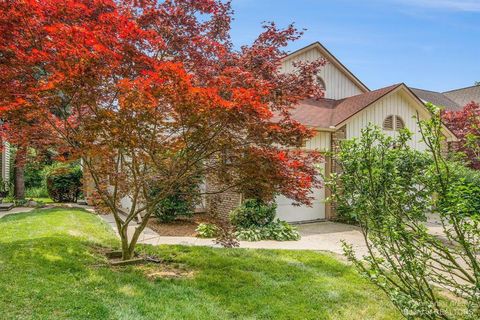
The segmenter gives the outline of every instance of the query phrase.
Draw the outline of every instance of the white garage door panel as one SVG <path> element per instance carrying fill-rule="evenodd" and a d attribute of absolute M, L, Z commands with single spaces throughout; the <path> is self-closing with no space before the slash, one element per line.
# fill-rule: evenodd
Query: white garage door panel
<path fill-rule="evenodd" d="M 289 222 L 294 222 L 309 221 L 314 220 L 325 219 L 325 188 L 315 189 L 313 191 L 314 198 L 313 202 L 311 206 L 293 206 L 292 203 L 293 201 L 283 196 L 276 197 L 277 209 L 277 217 L 282 220 Z"/>

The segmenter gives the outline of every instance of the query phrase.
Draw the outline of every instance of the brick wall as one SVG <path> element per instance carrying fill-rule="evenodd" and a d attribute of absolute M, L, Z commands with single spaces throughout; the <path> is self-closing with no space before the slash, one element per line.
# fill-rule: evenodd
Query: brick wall
<path fill-rule="evenodd" d="M 222 217 L 228 217 L 230 211 L 236 208 L 241 204 L 242 200 L 242 194 L 235 190 L 231 189 L 224 191 L 225 186 L 216 176 L 210 175 L 206 180 L 206 190 L 207 194 L 206 199 L 206 206 L 207 212 L 215 216 Z"/>
<path fill-rule="evenodd" d="M 95 187 L 94 182 L 88 170 L 84 166 L 83 171 L 83 192 L 85 200 L 88 205 L 95 205 L 95 195 L 94 197 L 95 191 Z"/>
<path fill-rule="evenodd" d="M 346 126 L 344 126 L 331 134 L 331 149 L 334 154 L 339 151 L 341 141 L 347 139 L 346 130 Z M 331 158 L 326 158 L 326 168 L 327 174 L 334 173 L 340 173 L 340 167 L 336 164 L 335 160 Z M 335 203 L 327 203 L 326 208 L 326 219 L 330 220 L 336 217 L 335 209 Z M 331 192 L 327 188 L 326 193 L 326 197 L 331 196 Z"/>

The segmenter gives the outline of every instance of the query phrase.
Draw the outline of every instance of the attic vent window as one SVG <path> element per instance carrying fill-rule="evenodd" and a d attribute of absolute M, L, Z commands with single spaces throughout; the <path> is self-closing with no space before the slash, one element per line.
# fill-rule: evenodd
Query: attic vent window
<path fill-rule="evenodd" d="M 383 125 L 383 129 L 386 130 L 394 130 L 393 121 L 393 116 L 389 115 L 391 116 L 389 116 L 384 120 Z"/>
<path fill-rule="evenodd" d="M 394 131 L 392 130 L 398 131 L 405 128 L 405 124 L 403 120 L 400 116 L 396 115 L 390 115 L 386 117 L 383 123 L 383 129 L 385 130 Z"/>
<path fill-rule="evenodd" d="M 398 116 L 396 116 L 395 119 L 396 120 L 395 123 L 396 130 L 400 130 L 405 128 L 405 125 L 403 119 Z"/>
<path fill-rule="evenodd" d="M 325 82 L 322 77 L 318 76 L 317 77 L 317 82 L 319 86 L 320 86 L 322 90 L 326 90 L 326 86 Z"/>

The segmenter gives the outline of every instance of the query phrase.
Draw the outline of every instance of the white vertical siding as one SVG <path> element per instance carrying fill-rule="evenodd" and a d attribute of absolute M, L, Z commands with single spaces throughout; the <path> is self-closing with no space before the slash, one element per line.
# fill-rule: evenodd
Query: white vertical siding
<path fill-rule="evenodd" d="M 410 142 L 410 146 L 415 149 L 420 151 L 424 151 L 426 147 L 422 140 L 421 134 L 420 134 L 416 117 L 417 114 L 416 109 L 402 93 L 397 92 L 383 98 L 369 107 L 363 110 L 349 120 L 346 126 L 347 128 L 347 138 L 360 137 L 362 129 L 366 127 L 370 122 L 382 128 L 383 122 L 386 117 L 390 115 L 397 115 L 401 117 L 405 123 L 405 127 L 409 129 L 413 134 L 412 140 Z M 390 135 L 395 135 L 397 131 L 383 131 Z"/>
<path fill-rule="evenodd" d="M 332 99 L 341 99 L 363 93 L 363 91 L 340 70 L 331 63 L 329 62 L 320 70 L 319 75 L 324 80 L 326 87 L 325 94 L 325 98 Z M 323 57 L 317 48 L 312 48 L 312 49 L 290 59 L 284 60 L 282 67 L 282 72 L 291 73 L 295 71 L 293 64 L 294 61 L 314 61 Z"/>
<path fill-rule="evenodd" d="M 9 187 L 10 183 L 10 144 L 6 141 L 5 140 L 2 144 L 3 149 L 1 151 L 1 177 L 7 188 Z"/>
<path fill-rule="evenodd" d="M 330 151 L 330 141 L 331 137 L 330 132 L 327 132 L 319 131 L 313 138 L 307 141 L 306 145 L 306 149 L 309 150 L 316 150 L 322 152 Z"/>

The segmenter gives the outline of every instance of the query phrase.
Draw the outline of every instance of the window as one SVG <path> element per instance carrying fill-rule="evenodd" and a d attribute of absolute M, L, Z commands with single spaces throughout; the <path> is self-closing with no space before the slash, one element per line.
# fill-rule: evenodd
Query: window
<path fill-rule="evenodd" d="M 403 119 L 398 116 L 394 117 L 396 118 L 395 124 L 396 130 L 400 130 L 405 128 L 405 125 Z"/>
<path fill-rule="evenodd" d="M 393 116 L 391 115 L 384 120 L 383 125 L 383 129 L 386 130 L 394 130 L 393 120 Z"/>
<path fill-rule="evenodd" d="M 317 82 L 320 87 L 324 90 L 326 90 L 326 86 L 325 82 L 322 77 L 318 76 L 317 77 Z"/>
<path fill-rule="evenodd" d="M 396 115 L 390 115 L 386 117 L 383 123 L 383 129 L 386 130 L 393 130 L 398 131 L 405 128 L 405 124 L 403 120 L 400 116 Z"/>

